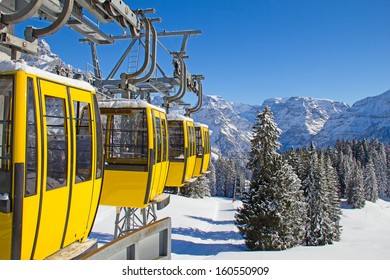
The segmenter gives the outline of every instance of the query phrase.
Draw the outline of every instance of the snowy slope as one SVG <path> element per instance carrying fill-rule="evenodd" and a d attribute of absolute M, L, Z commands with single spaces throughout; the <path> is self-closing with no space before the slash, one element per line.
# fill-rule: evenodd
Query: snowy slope
<path fill-rule="evenodd" d="M 159 218 L 172 217 L 172 260 L 224 259 L 229 260 L 258 260 L 262 259 L 269 260 L 285 260 L 289 259 L 302 260 L 390 260 L 390 201 L 380 200 L 376 203 L 366 202 L 366 206 L 362 209 L 349 209 L 344 206 L 341 220 L 342 230 L 341 241 L 331 245 L 316 247 L 300 246 L 283 251 L 248 251 L 241 236 L 234 224 L 234 215 L 241 202 L 216 197 L 201 199 L 191 199 L 172 195 L 170 204 L 164 209 L 158 212 Z M 100 206 L 92 232 L 92 236 L 104 243 L 112 240 L 113 225 L 115 214 L 115 208 Z"/>

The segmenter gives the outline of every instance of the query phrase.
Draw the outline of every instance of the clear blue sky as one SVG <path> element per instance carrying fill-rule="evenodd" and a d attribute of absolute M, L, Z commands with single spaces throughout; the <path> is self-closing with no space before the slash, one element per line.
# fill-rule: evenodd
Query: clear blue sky
<path fill-rule="evenodd" d="M 222 0 L 174 0 L 170 1 L 154 0 L 125 0 L 132 9 L 154 7 L 157 11 L 156 16 L 161 17 L 164 22 L 155 24 L 158 31 L 165 30 L 169 31 L 202 29 L 203 35 L 190 39 L 187 50 L 189 55 L 188 68 L 191 73 L 205 75 L 204 88 L 205 94 L 223 96 L 226 100 L 260 105 L 264 99 L 275 97 L 306 96 L 332 99 L 350 104 L 368 96 L 378 95 L 390 88 L 390 1 L 384 0 Z M 46 39 L 52 47 L 52 51 L 58 54 L 66 62 L 85 69 L 86 62 L 91 62 L 89 47 L 78 43 L 79 36 L 74 31 L 64 30 Z M 99 48 L 100 63 L 104 73 L 108 73 L 128 43 L 121 42 L 114 47 L 105 47 Z"/>

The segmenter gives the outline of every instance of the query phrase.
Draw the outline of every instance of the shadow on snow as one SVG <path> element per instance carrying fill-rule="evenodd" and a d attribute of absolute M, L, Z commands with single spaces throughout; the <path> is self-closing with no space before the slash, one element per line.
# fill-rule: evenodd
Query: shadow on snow
<path fill-rule="evenodd" d="M 196 243 L 189 241 L 180 240 L 172 239 L 172 253 L 179 254 L 183 254 L 203 256 L 210 256 L 215 255 L 222 252 L 231 252 L 246 251 L 247 249 L 245 245 L 239 244 L 229 244 L 231 243 L 219 244 L 212 243 L 204 244 Z"/>
<path fill-rule="evenodd" d="M 240 233 L 232 231 L 214 231 L 208 232 L 197 229 L 191 228 L 173 228 L 172 230 L 172 234 L 177 234 L 194 237 L 194 238 L 198 238 L 204 240 L 220 240 L 224 241 L 233 240 L 242 240 Z"/>
<path fill-rule="evenodd" d="M 235 221 L 233 220 L 220 221 L 216 221 L 212 219 L 208 218 L 193 216 L 187 216 L 187 217 L 198 220 L 206 222 L 213 225 L 234 225 L 235 223 Z"/>

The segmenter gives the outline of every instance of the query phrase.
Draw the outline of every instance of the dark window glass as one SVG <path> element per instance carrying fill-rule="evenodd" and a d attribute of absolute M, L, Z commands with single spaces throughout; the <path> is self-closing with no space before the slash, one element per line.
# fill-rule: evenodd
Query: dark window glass
<path fill-rule="evenodd" d="M 162 153 L 161 144 L 162 139 L 161 136 L 161 129 L 160 118 L 156 117 L 155 119 L 156 131 L 156 147 L 157 163 L 161 162 Z"/>
<path fill-rule="evenodd" d="M 195 129 L 196 135 L 196 152 L 197 156 L 202 156 L 203 152 L 202 143 L 202 136 L 201 129 L 200 127 L 196 127 Z"/>
<path fill-rule="evenodd" d="M 168 151 L 167 148 L 167 136 L 166 121 L 165 119 L 161 119 L 161 123 L 162 141 L 162 145 L 163 145 L 162 149 L 163 162 L 167 161 L 168 157 L 167 156 Z"/>
<path fill-rule="evenodd" d="M 192 126 L 188 126 L 188 131 L 189 147 L 189 156 L 191 156 L 195 155 L 195 136 L 194 127 Z"/>
<path fill-rule="evenodd" d="M 28 77 L 27 84 L 27 96 L 28 100 L 27 107 L 27 139 L 26 162 L 26 183 L 25 196 L 35 195 L 37 192 L 37 138 L 36 115 L 36 107 L 34 94 L 33 79 Z"/>
<path fill-rule="evenodd" d="M 74 101 L 74 122 L 76 134 L 76 175 L 75 182 L 77 183 L 86 181 L 91 180 L 92 172 L 92 127 L 90 115 L 90 105 L 87 103 L 78 101 Z"/>
<path fill-rule="evenodd" d="M 61 98 L 51 97 L 45 97 L 46 113 L 47 145 L 48 148 L 47 153 L 47 182 L 46 186 L 47 190 L 55 189 L 61 187 L 66 186 L 67 182 L 68 152 L 68 138 L 67 134 L 66 123 L 65 100 Z"/>
<path fill-rule="evenodd" d="M 12 76 L 4 76 L 0 78 L 0 196 L 7 197 L 3 194 L 8 194 L 10 197 L 11 187 L 11 132 L 12 125 L 11 118 L 11 109 L 13 96 L 14 86 L 14 81 Z"/>
<path fill-rule="evenodd" d="M 184 155 L 184 138 L 183 123 L 180 121 L 169 121 L 168 123 L 169 145 L 169 149 L 170 151 L 169 156 L 170 160 L 180 159 L 183 160 L 185 156 Z"/>
<path fill-rule="evenodd" d="M 115 161 L 115 159 L 131 159 L 123 163 L 147 164 L 148 154 L 148 140 L 146 110 L 144 109 L 126 109 L 126 114 L 121 114 L 113 115 L 109 114 L 108 110 L 102 110 L 102 114 L 106 114 L 107 117 L 102 118 L 106 120 L 103 124 L 104 135 L 108 135 L 108 141 L 106 141 L 106 146 L 105 151 L 107 152 L 106 157 L 111 162 L 120 163 L 122 161 Z"/>
<path fill-rule="evenodd" d="M 99 111 L 98 105 L 95 94 L 94 97 L 94 108 L 95 114 L 96 134 L 96 178 L 101 178 L 103 173 L 103 141 L 102 124 Z"/>

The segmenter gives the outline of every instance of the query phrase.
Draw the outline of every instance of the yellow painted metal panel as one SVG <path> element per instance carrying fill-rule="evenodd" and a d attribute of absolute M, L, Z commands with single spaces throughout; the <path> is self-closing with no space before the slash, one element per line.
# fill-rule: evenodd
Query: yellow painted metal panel
<path fill-rule="evenodd" d="M 100 203 L 102 205 L 116 206 L 138 208 L 143 208 L 148 205 L 144 203 L 146 183 L 148 178 L 148 172 L 134 172 L 114 170 L 104 170 L 104 176 L 103 185 Z"/>
<path fill-rule="evenodd" d="M 180 187 L 184 186 L 183 178 L 184 168 L 184 163 L 182 162 L 169 162 L 169 169 L 167 178 L 166 183 L 165 185 L 168 187 Z"/>
<path fill-rule="evenodd" d="M 203 157 L 201 157 L 197 156 L 195 162 L 195 166 L 193 176 L 194 176 L 198 177 L 202 175 L 202 165 Z"/>
<path fill-rule="evenodd" d="M 0 260 L 9 260 L 11 257 L 12 231 L 12 221 L 13 217 L 12 213 L 7 214 L 3 213 L 0 213 L 0 237 L 1 245 L 0 256 Z"/>
<path fill-rule="evenodd" d="M 68 188 L 61 188 L 47 192 L 43 192 L 42 210 L 40 220 L 38 236 L 34 259 L 43 259 L 57 251 L 60 250 L 64 231 L 68 202 Z"/>

